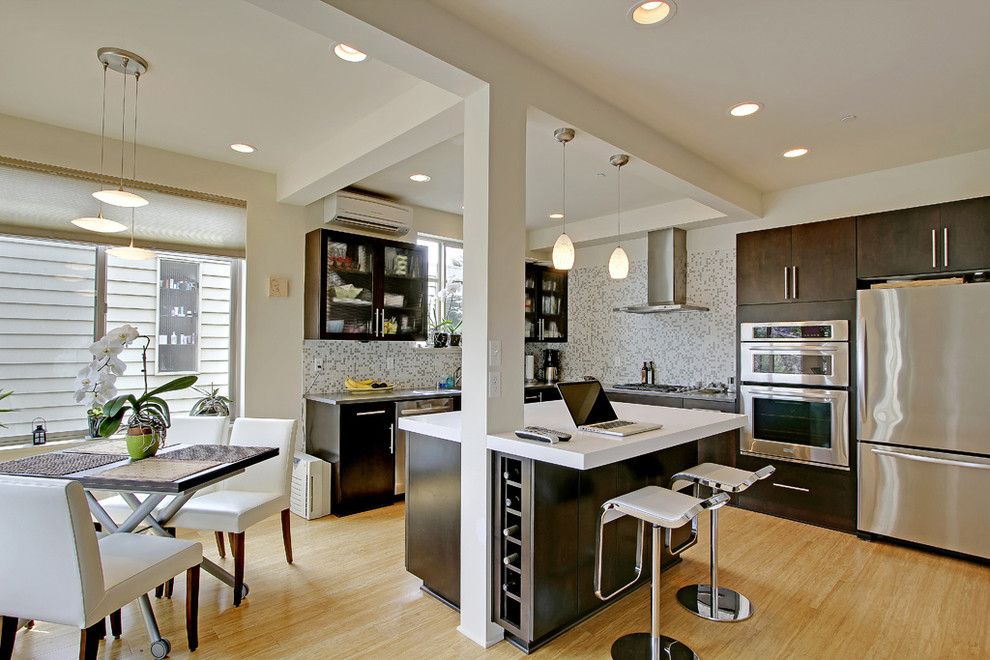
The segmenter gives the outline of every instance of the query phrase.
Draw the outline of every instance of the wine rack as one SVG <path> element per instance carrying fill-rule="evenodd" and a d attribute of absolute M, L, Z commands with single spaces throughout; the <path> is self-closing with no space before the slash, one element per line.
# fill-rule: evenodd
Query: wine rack
<path fill-rule="evenodd" d="M 512 633 L 522 638 L 528 638 L 530 630 L 531 576 L 532 566 L 530 528 L 531 515 L 530 486 L 532 465 L 530 461 L 511 456 L 497 454 L 494 462 L 497 473 L 495 481 L 498 491 L 498 497 L 494 499 L 495 507 L 494 518 L 496 522 L 495 563 L 494 573 L 498 578 L 499 589 L 493 590 L 495 618 L 497 622 Z"/>

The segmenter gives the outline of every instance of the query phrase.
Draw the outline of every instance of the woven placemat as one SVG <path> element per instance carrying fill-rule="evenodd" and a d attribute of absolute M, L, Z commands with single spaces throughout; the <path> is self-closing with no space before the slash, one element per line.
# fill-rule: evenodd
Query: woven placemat
<path fill-rule="evenodd" d="M 95 454 L 103 454 L 124 457 L 129 456 L 126 440 L 110 440 L 106 441 L 90 441 L 80 446 L 62 450 L 68 453 Z"/>
<path fill-rule="evenodd" d="M 251 458 L 272 448 L 266 447 L 231 446 L 219 445 L 191 445 L 170 451 L 164 451 L 158 455 L 164 458 L 179 460 L 217 461 L 223 463 L 229 463 Z"/>
<path fill-rule="evenodd" d="M 137 461 L 108 470 L 98 475 L 102 479 L 115 479 L 126 480 L 172 482 L 222 464 L 216 461 L 173 460 L 165 458 L 153 457 Z"/>
<path fill-rule="evenodd" d="M 60 452 L 51 452 L 37 455 L 0 463 L 0 474 L 31 476 L 56 477 L 83 471 L 120 461 L 121 457 L 117 455 L 68 453 Z"/>

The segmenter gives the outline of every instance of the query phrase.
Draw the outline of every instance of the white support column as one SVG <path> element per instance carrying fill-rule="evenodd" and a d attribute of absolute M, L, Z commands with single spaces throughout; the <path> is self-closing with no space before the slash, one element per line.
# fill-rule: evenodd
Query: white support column
<path fill-rule="evenodd" d="M 490 86 L 465 98 L 464 146 L 464 314 L 461 471 L 461 622 L 458 630 L 480 645 L 489 646 L 503 638 L 503 628 L 493 624 L 491 606 L 491 469 L 486 434 L 514 430 L 523 424 L 524 257 L 526 248 L 525 211 L 525 172 L 526 104 L 504 90 Z"/>

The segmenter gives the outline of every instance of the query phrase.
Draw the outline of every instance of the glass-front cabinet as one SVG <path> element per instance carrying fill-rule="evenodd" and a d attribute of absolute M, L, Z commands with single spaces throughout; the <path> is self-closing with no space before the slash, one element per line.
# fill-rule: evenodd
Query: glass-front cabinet
<path fill-rule="evenodd" d="M 567 338 L 567 271 L 557 270 L 550 267 L 527 263 L 525 283 L 525 325 L 526 341 L 535 342 L 565 342 Z"/>
<path fill-rule="evenodd" d="M 409 244 L 342 232 L 319 229 L 308 234 L 306 242 L 305 335 L 307 339 L 333 339 L 422 341 L 426 339 L 427 296 L 426 249 Z"/>
<path fill-rule="evenodd" d="M 158 263 L 158 285 L 156 326 L 157 346 L 156 371 L 160 374 L 198 373 L 200 354 L 200 302 L 201 284 L 199 263 L 176 258 L 159 258 Z"/>

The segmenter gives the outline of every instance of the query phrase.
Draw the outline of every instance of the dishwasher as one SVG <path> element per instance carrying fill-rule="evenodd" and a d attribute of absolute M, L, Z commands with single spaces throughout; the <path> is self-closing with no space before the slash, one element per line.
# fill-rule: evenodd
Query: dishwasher
<path fill-rule="evenodd" d="M 405 494 L 407 432 L 399 428 L 399 420 L 406 417 L 455 411 L 455 397 L 441 397 L 436 398 L 400 401 L 396 403 L 395 442 L 395 495 Z"/>

